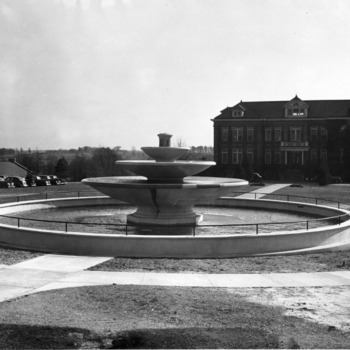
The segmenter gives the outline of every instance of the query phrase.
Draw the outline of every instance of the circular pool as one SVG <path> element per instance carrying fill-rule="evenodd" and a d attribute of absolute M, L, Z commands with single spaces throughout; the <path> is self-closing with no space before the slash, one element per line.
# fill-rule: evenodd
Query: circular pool
<path fill-rule="evenodd" d="M 238 208 L 227 206 L 220 206 L 207 205 L 195 207 L 196 212 L 205 218 L 195 228 L 195 235 L 212 235 L 243 234 L 256 233 L 256 225 L 266 232 L 276 230 L 287 232 L 305 227 L 305 222 L 308 222 L 309 227 L 317 227 L 329 225 L 332 220 L 326 220 L 320 215 L 271 210 L 267 209 Z M 65 223 L 69 223 L 69 231 L 76 232 L 115 234 L 124 234 L 125 230 L 125 225 L 129 225 L 129 234 L 155 233 L 154 227 L 150 226 L 141 230 L 131 230 L 134 226 L 127 223 L 127 215 L 131 214 L 137 209 L 135 206 L 124 204 L 119 204 L 115 205 L 106 205 L 70 207 L 46 208 L 42 207 L 37 209 L 19 211 L 10 216 L 16 218 L 20 218 L 22 227 L 47 229 L 61 229 Z M 162 226 L 156 232 L 161 234 L 168 230 L 168 233 L 178 234 L 180 229 L 170 227 Z M 193 231 L 191 225 L 191 229 L 186 232 L 191 235 Z M 10 223 L 12 219 L 8 218 L 7 222 Z"/>
<path fill-rule="evenodd" d="M 349 211 L 318 205 L 301 203 L 259 199 L 242 199 L 227 197 L 216 200 L 209 204 L 219 208 L 221 215 L 225 212 L 226 208 L 237 210 L 244 208 L 258 211 L 267 207 L 273 211 L 295 213 L 308 216 L 329 217 L 330 224 L 322 227 L 310 228 L 307 224 L 310 220 L 305 221 L 302 228 L 287 230 L 275 227 L 275 223 L 268 223 L 266 231 L 262 229 L 263 224 L 251 223 L 251 216 L 248 215 L 251 226 L 256 229 L 249 233 L 238 233 L 231 229 L 238 227 L 231 224 L 227 226 L 212 225 L 206 226 L 204 221 L 201 225 L 196 227 L 195 235 L 160 235 L 138 235 L 128 234 L 127 225 L 119 224 L 123 231 L 117 234 L 96 233 L 95 228 L 90 232 L 78 232 L 71 229 L 70 224 L 59 222 L 60 228 L 49 228 L 22 227 L 22 219 L 18 219 L 23 213 L 38 210 L 44 212 L 51 209 L 60 210 L 65 207 L 68 211 L 79 208 L 121 205 L 119 201 L 104 196 L 96 197 L 53 199 L 21 202 L 0 205 L 1 222 L 0 227 L 0 243 L 3 247 L 7 247 L 39 251 L 50 253 L 98 256 L 141 257 L 204 258 L 221 258 L 278 254 L 286 254 L 305 253 L 337 249 L 350 249 L 350 232 Z M 230 228 L 225 234 L 214 234 L 213 227 Z M 200 234 L 197 230 L 210 230 L 205 234 Z M 11 223 L 3 223 L 4 219 L 14 221 Z M 7 218 L 13 215 L 17 218 Z"/>

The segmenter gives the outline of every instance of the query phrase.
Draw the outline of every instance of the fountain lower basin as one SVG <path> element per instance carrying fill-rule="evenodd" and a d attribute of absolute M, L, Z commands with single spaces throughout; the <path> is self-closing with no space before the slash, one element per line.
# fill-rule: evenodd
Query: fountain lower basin
<path fill-rule="evenodd" d="M 83 183 L 111 197 L 131 204 L 138 207 L 135 213 L 128 215 L 127 222 L 131 224 L 150 225 L 190 226 L 195 225 L 202 219 L 201 215 L 197 215 L 193 209 L 195 204 L 209 202 L 216 198 L 223 196 L 231 192 L 234 187 L 247 185 L 247 181 L 239 179 L 229 178 L 201 177 L 185 177 L 181 183 L 177 182 L 165 182 L 160 183 L 149 181 L 143 176 L 131 176 L 126 177 L 114 177 L 90 178 L 82 180 Z"/>

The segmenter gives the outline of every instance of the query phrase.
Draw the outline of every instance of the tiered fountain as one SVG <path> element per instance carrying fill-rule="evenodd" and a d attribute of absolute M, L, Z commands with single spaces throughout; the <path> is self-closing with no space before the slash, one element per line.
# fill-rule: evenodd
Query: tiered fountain
<path fill-rule="evenodd" d="M 235 186 L 246 185 L 246 181 L 237 179 L 202 177 L 191 176 L 215 164 L 214 162 L 202 162 L 178 160 L 189 151 L 185 148 L 170 147 L 170 135 L 160 134 L 160 147 L 144 147 L 143 150 L 155 160 L 145 161 L 118 161 L 117 165 L 123 169 L 128 170 L 139 176 L 130 176 L 86 179 L 82 182 L 109 196 L 102 196 L 42 199 L 0 204 L 0 215 L 3 219 L 0 223 L 0 241 L 2 246 L 7 247 L 58 254 L 68 254 L 90 256 L 102 256 L 164 258 L 225 258 L 274 254 L 313 253 L 317 251 L 350 249 L 350 228 L 349 211 L 342 209 L 325 206 L 298 202 L 263 199 L 252 199 L 223 196 L 231 191 Z M 239 233 L 234 226 L 228 227 L 223 234 L 216 235 L 214 225 L 210 224 L 214 231 L 202 235 L 193 229 L 202 218 L 193 211 L 196 205 L 214 204 L 214 210 L 223 206 L 231 208 L 249 208 L 257 211 L 266 207 L 275 212 L 284 211 L 303 215 L 307 214 L 333 220 L 337 217 L 337 223 L 322 227 L 310 228 L 307 220 L 305 228 L 267 232 L 258 232 L 258 223 L 254 233 Z M 64 231 L 27 227 L 23 227 L 22 213 L 39 211 L 41 223 L 47 214 L 46 209 L 60 209 L 67 208 L 74 213 L 74 208 L 95 207 L 114 206 L 116 210 L 121 201 L 137 206 L 137 211 L 127 216 L 127 232 L 120 232 L 117 228 L 115 234 L 107 234 L 74 231 L 76 226 L 66 221 Z M 7 224 L 8 214 L 14 214 L 16 225 Z"/>
<path fill-rule="evenodd" d="M 140 226 L 147 226 L 152 233 L 152 227 L 158 226 L 157 232 L 159 233 L 159 226 L 177 227 L 191 227 L 197 224 L 202 220 L 202 216 L 195 213 L 193 207 L 200 203 L 208 203 L 232 191 L 232 187 L 247 185 L 248 181 L 231 178 L 192 177 L 217 163 L 210 161 L 194 161 L 178 160 L 189 152 L 189 148 L 183 147 L 170 147 L 171 135 L 163 133 L 158 135 L 159 139 L 159 147 L 144 147 L 140 148 L 153 160 L 138 161 L 140 160 L 117 161 L 116 165 L 122 169 L 127 170 L 138 176 L 128 176 L 93 178 L 85 179 L 81 182 L 111 197 L 137 206 L 137 211 L 127 217 L 128 224 Z M 167 230 L 162 227 L 162 233 L 167 235 Z M 184 233 L 183 229 L 177 233 Z"/>

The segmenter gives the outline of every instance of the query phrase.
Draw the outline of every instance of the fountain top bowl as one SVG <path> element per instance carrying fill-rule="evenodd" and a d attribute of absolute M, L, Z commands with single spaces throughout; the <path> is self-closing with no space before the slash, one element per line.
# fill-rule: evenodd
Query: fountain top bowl
<path fill-rule="evenodd" d="M 217 163 L 210 161 L 176 161 L 170 162 L 166 161 L 158 162 L 150 160 L 148 161 L 134 161 L 130 160 L 128 161 L 117 161 L 116 165 L 121 167 L 135 174 L 147 177 L 149 181 L 153 181 L 166 182 L 173 181 L 177 182 L 182 181 L 183 178 L 199 173 L 212 166 Z"/>
<path fill-rule="evenodd" d="M 157 162 L 172 162 L 180 158 L 188 153 L 190 149 L 186 147 L 141 147 L 142 151 Z"/>

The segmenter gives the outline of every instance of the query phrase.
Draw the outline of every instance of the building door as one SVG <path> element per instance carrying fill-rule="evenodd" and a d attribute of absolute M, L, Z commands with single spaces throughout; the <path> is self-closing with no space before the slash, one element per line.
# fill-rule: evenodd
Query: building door
<path fill-rule="evenodd" d="M 303 162 L 302 152 L 300 151 L 289 151 L 288 154 L 287 164 L 292 166 L 295 167 L 301 166 Z"/>

